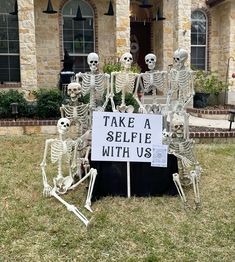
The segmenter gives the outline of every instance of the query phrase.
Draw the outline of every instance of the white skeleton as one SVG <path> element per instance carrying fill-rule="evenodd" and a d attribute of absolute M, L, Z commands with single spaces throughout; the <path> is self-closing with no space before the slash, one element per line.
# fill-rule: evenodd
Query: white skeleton
<path fill-rule="evenodd" d="M 169 75 L 170 85 L 170 89 L 168 90 L 167 105 L 168 110 L 174 110 L 174 108 L 181 107 L 179 108 L 184 109 L 192 100 L 194 94 L 194 90 L 193 71 L 185 67 L 185 63 L 188 57 L 188 55 L 187 51 L 181 48 L 179 48 L 174 52 L 174 56 L 173 58 L 174 62 L 173 67 L 170 71 Z"/>
<path fill-rule="evenodd" d="M 169 153 L 175 155 L 178 160 L 178 166 L 179 172 L 173 174 L 173 180 L 180 195 L 181 199 L 185 206 L 187 205 L 187 202 L 182 186 L 186 186 L 192 184 L 193 184 L 195 199 L 196 208 L 200 207 L 200 202 L 199 189 L 198 185 L 201 172 L 201 168 L 195 156 L 194 151 L 194 141 L 191 139 L 189 139 L 188 124 L 188 114 L 185 112 L 172 112 L 170 116 L 170 129 L 169 136 L 164 136 L 164 143 L 168 144 L 169 149 Z"/>
<path fill-rule="evenodd" d="M 143 84 L 143 88 L 144 94 L 152 92 L 151 99 L 152 97 L 152 104 L 148 104 L 144 105 L 145 109 L 146 109 L 147 113 L 158 113 L 161 109 L 161 107 L 157 100 L 157 93 L 159 92 L 163 94 L 161 95 L 166 95 L 167 87 L 166 88 L 167 80 L 167 72 L 165 71 L 159 71 L 155 70 L 157 59 L 155 54 L 150 53 L 145 56 L 145 62 L 148 67 L 149 71 L 140 74 L 137 81 L 136 88 L 135 92 L 137 92 L 139 85 Z M 144 103 L 144 96 L 142 102 Z"/>
<path fill-rule="evenodd" d="M 67 93 L 71 100 L 70 105 L 66 105 L 62 104 L 60 108 L 61 113 L 61 117 L 65 117 L 69 119 L 72 122 L 74 122 L 77 128 L 78 136 L 81 136 L 89 127 L 89 105 L 78 101 L 78 100 L 81 96 L 82 90 L 81 91 L 81 86 L 79 83 L 73 82 L 69 84 L 67 89 Z"/>
<path fill-rule="evenodd" d="M 84 96 L 88 94 L 90 94 L 89 105 L 91 112 L 96 111 L 104 111 L 107 105 L 109 97 L 109 78 L 110 78 L 109 74 L 103 73 L 97 73 L 98 69 L 99 62 L 99 58 L 97 54 L 95 53 L 89 53 L 87 58 L 87 62 L 90 68 L 90 72 L 82 73 L 80 72 L 76 74 L 76 81 L 79 82 L 81 81 L 82 91 L 82 95 Z M 106 89 L 106 98 L 104 103 L 101 107 L 98 103 L 103 100 L 103 96 Z"/>
<path fill-rule="evenodd" d="M 74 184 L 74 176 L 72 172 L 71 164 L 72 160 L 72 155 L 74 144 L 73 140 L 69 139 L 64 139 L 64 135 L 66 135 L 69 130 L 70 124 L 70 120 L 66 118 L 61 118 L 58 120 L 57 127 L 59 137 L 55 139 L 47 139 L 45 143 L 45 147 L 44 152 L 43 159 L 40 165 L 41 166 L 43 182 L 43 194 L 46 196 L 53 196 L 66 206 L 68 210 L 72 212 L 87 226 L 89 222 L 87 218 L 73 205 L 69 204 L 58 195 L 65 194 L 69 190 L 75 188 L 78 184 Z M 49 146 L 51 151 L 51 160 L 52 164 L 57 163 L 58 165 L 58 172 L 57 176 L 53 178 L 54 187 L 50 186 L 46 174 L 46 162 Z M 68 167 L 69 175 L 64 177 L 62 173 L 62 162 L 64 159 Z M 89 189 L 85 207 L 90 210 L 89 206 L 91 195 L 91 191 L 89 187 Z M 97 170 L 92 168 L 86 176 L 96 177 L 97 173 Z M 80 179 L 79 185 L 84 179 L 81 181 Z"/>
<path fill-rule="evenodd" d="M 138 75 L 139 74 L 130 72 L 130 69 L 133 61 L 132 54 L 127 52 L 121 56 L 120 61 L 120 62 L 124 68 L 124 70 L 120 72 L 112 72 L 111 75 L 111 88 L 110 97 L 113 111 L 126 112 L 132 113 L 134 111 L 134 107 L 131 105 L 126 105 L 125 100 L 126 93 L 134 93 L 134 94 L 135 99 L 139 105 L 141 111 L 146 112 L 142 104 L 138 98 L 136 93 L 133 92 L 135 91 L 135 82 Z M 122 101 L 120 106 L 115 107 L 114 100 L 113 102 L 114 91 L 113 87 L 115 82 L 115 92 L 117 93 L 121 92 L 121 97 Z"/>

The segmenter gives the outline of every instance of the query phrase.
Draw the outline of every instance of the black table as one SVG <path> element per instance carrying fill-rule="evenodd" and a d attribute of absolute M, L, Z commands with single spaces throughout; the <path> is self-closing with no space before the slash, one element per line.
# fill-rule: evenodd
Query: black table
<path fill-rule="evenodd" d="M 130 162 L 130 167 L 131 196 L 136 196 L 143 197 L 148 196 L 177 195 L 178 193 L 172 178 L 172 174 L 178 171 L 177 158 L 172 155 L 168 155 L 168 168 L 155 167 L 151 167 L 151 163 L 144 163 Z M 92 200 L 94 201 L 107 196 L 127 196 L 127 162 L 121 162 L 91 161 L 91 167 L 96 168 L 98 172 L 95 183 L 94 187 Z"/>

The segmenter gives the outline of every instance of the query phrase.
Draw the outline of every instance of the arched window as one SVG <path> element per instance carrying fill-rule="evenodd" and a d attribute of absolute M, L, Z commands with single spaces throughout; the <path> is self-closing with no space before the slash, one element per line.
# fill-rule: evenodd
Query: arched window
<path fill-rule="evenodd" d="M 75 73 L 80 72 L 86 72 L 89 68 L 86 60 L 87 56 L 90 52 L 94 52 L 95 46 L 94 39 L 94 23 L 93 25 L 94 17 L 93 10 L 89 4 L 82 0 L 71 0 L 66 3 L 62 10 L 63 18 L 63 44 L 64 48 L 74 60 L 73 70 Z M 77 21 L 73 20 L 77 13 L 78 6 L 79 4 L 82 16 L 86 20 L 82 21 Z"/>
<path fill-rule="evenodd" d="M 195 67 L 197 69 L 207 70 L 207 35 L 208 27 L 207 18 L 204 12 L 198 10 L 193 12 L 192 11 L 191 20 L 191 65 Z"/>
<path fill-rule="evenodd" d="M 0 1 L 0 83 L 2 84 L 5 82 L 20 82 L 20 73 L 19 50 L 19 38 L 18 19 L 18 14 L 12 15 L 8 13 L 15 11 L 14 10 L 15 0 L 9 0 L 7 1 Z"/>

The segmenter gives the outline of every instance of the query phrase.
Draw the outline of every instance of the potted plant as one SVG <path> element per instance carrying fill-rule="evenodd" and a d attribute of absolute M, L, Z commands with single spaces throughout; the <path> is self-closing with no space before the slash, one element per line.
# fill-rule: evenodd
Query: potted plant
<path fill-rule="evenodd" d="M 201 70 L 197 70 L 195 74 L 194 83 L 195 96 L 194 97 L 194 107 L 198 108 L 202 108 L 207 106 L 210 105 L 216 105 L 221 104 L 220 98 L 224 92 L 228 89 L 228 85 L 226 82 L 219 79 L 217 74 L 216 73 L 206 72 Z"/>

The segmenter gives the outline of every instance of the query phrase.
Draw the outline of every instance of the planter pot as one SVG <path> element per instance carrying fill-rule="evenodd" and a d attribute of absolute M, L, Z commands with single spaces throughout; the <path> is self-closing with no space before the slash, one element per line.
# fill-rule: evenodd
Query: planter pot
<path fill-rule="evenodd" d="M 208 99 L 210 95 L 209 93 L 195 93 L 193 100 L 193 104 L 194 108 L 203 108 L 207 106 L 208 104 Z"/>

